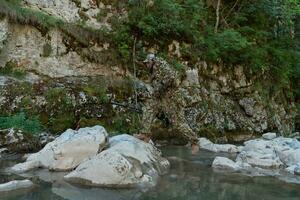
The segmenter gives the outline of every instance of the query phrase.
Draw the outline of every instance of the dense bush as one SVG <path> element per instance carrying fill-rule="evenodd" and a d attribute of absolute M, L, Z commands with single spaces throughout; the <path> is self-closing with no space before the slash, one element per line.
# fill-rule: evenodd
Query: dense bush
<path fill-rule="evenodd" d="M 37 118 L 33 118 L 29 119 L 25 114 L 26 113 L 19 113 L 17 114 L 12 116 L 0 117 L 0 129 L 6 129 L 13 128 L 18 129 L 22 131 L 26 134 L 35 134 L 39 133 L 43 130 L 43 126 L 42 126 Z"/>
<path fill-rule="evenodd" d="M 129 0 L 126 5 L 128 10 L 128 18 L 122 21 L 117 21 L 114 25 L 114 41 L 123 61 L 131 64 L 134 38 L 138 41 L 136 47 L 137 56 L 144 51 L 145 47 L 149 47 L 158 46 L 160 54 L 167 55 L 167 47 L 173 40 L 177 40 L 182 43 L 191 44 L 180 47 L 183 55 L 181 59 L 186 60 L 192 65 L 200 60 L 205 60 L 208 62 L 217 63 L 221 62 L 230 67 L 237 65 L 243 65 L 254 73 L 262 71 L 270 77 L 272 81 L 276 82 L 278 88 L 293 86 L 295 97 L 299 96 L 300 40 L 300 2 L 296 0 L 260 0 L 256 1 L 250 0 L 242 1 L 230 0 L 221 2 L 220 22 L 216 30 L 216 8 L 213 0 L 202 1 L 196 0 L 156 0 L 152 1 L 146 0 Z"/>

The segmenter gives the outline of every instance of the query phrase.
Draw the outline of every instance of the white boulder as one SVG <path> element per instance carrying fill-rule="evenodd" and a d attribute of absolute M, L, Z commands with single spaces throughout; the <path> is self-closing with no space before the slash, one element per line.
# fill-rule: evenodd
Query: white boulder
<path fill-rule="evenodd" d="M 216 157 L 213 162 L 212 165 L 213 168 L 217 169 L 233 171 L 237 171 L 241 168 L 240 167 L 238 164 L 231 160 L 225 157 Z"/>
<path fill-rule="evenodd" d="M 7 192 L 15 190 L 24 189 L 33 187 L 33 183 L 29 180 L 15 181 L 17 180 L 9 182 L 8 183 L 0 184 L 0 192 Z"/>
<path fill-rule="evenodd" d="M 275 149 L 274 145 L 271 141 L 259 139 L 254 139 L 256 140 L 251 140 L 244 143 L 245 145 L 242 151 L 237 157 L 236 161 L 240 163 L 246 163 L 252 166 L 253 167 L 257 167 L 266 169 L 270 168 L 275 169 L 273 168 L 278 168 L 283 165 L 283 164 L 277 155 Z"/>
<path fill-rule="evenodd" d="M 233 153 L 237 153 L 239 150 L 237 146 L 230 144 L 215 144 L 206 138 L 199 138 L 198 143 L 198 144 L 202 150 L 203 149 L 214 152 L 218 153 L 219 152 Z"/>
<path fill-rule="evenodd" d="M 277 153 L 280 159 L 286 166 L 290 166 L 295 165 L 299 163 L 300 163 L 300 149 L 287 149 L 289 150 L 277 151 Z"/>
<path fill-rule="evenodd" d="M 294 174 L 295 170 L 295 167 L 296 169 L 297 165 L 292 165 L 292 166 L 285 168 L 285 171 L 289 173 Z"/>
<path fill-rule="evenodd" d="M 262 135 L 263 139 L 270 140 L 274 139 L 278 136 L 277 135 L 276 133 L 268 132 L 270 133 L 266 133 Z"/>
<path fill-rule="evenodd" d="M 64 177 L 66 181 L 82 184 L 94 186 L 112 187 L 116 188 L 131 187 L 142 184 L 150 185 L 154 185 L 158 176 L 167 172 L 170 164 L 165 158 L 161 157 L 161 152 L 152 145 L 144 142 L 138 139 L 128 135 L 121 135 L 110 138 L 110 147 L 96 156 L 82 163 L 72 172 Z"/>
<path fill-rule="evenodd" d="M 30 155 L 25 163 L 18 164 L 11 168 L 14 172 L 21 173 L 38 167 L 45 168 L 56 171 L 67 171 L 72 170 L 78 166 L 81 162 L 94 156 L 99 152 L 107 145 L 108 139 L 108 135 L 106 131 L 103 127 L 99 126 L 95 126 L 90 128 L 82 128 L 77 131 L 69 129 L 60 136 L 53 141 L 47 144 L 40 152 Z"/>
<path fill-rule="evenodd" d="M 253 167 L 257 167 L 265 169 L 273 169 L 278 168 L 283 165 L 283 164 L 277 156 L 273 154 L 267 154 L 269 153 L 263 154 L 258 152 L 252 151 L 242 151 L 237 157 L 236 161 L 240 163 L 246 163 L 252 166 Z"/>
<path fill-rule="evenodd" d="M 198 146 L 199 145 L 201 149 L 203 149 L 214 152 L 217 152 L 217 150 L 213 142 L 212 142 L 206 138 L 199 138 L 198 142 Z"/>
<path fill-rule="evenodd" d="M 239 150 L 237 146 L 230 144 L 215 144 L 215 148 L 217 149 L 217 152 L 221 152 L 232 153 L 237 153 Z"/>
<path fill-rule="evenodd" d="M 294 170 L 294 174 L 296 175 L 300 175 L 300 163 L 298 164 L 297 164 Z"/>

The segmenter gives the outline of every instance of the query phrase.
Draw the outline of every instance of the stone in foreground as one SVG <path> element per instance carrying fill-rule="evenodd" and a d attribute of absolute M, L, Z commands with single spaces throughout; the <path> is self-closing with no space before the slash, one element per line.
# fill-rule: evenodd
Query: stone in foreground
<path fill-rule="evenodd" d="M 231 160 L 225 157 L 216 157 L 213 162 L 212 167 L 216 169 L 226 170 L 231 171 L 237 171 L 241 168 L 240 167 L 238 164 Z"/>
<path fill-rule="evenodd" d="M 268 132 L 270 133 L 266 133 L 262 135 L 263 138 L 267 140 L 271 140 L 276 138 L 277 136 L 277 134 L 275 133 Z"/>
<path fill-rule="evenodd" d="M 169 168 L 169 162 L 161 156 L 161 152 L 152 145 L 144 142 L 129 135 L 122 135 L 111 138 L 110 147 L 96 156 L 82 163 L 72 172 L 64 177 L 66 181 L 92 186 L 96 186 L 118 188 L 125 188 L 139 186 L 137 185 L 151 186 L 155 185 L 159 175 L 165 174 Z"/>
<path fill-rule="evenodd" d="M 17 180 L 9 182 L 8 183 L 0 184 L 0 192 L 7 192 L 15 190 L 24 189 L 33 187 L 33 183 L 29 180 L 15 181 Z"/>
<path fill-rule="evenodd" d="M 57 171 L 67 171 L 72 170 L 78 166 L 82 161 L 90 158 L 94 156 L 104 148 L 107 144 L 108 139 L 108 135 L 106 131 L 103 127 L 99 126 L 95 126 L 90 128 L 82 128 L 77 131 L 69 129 L 56 139 L 52 142 L 47 144 L 40 152 L 30 155 L 25 163 L 18 164 L 11 168 L 13 172 L 22 173 L 30 170 L 36 168 L 46 168 L 50 170 Z"/>

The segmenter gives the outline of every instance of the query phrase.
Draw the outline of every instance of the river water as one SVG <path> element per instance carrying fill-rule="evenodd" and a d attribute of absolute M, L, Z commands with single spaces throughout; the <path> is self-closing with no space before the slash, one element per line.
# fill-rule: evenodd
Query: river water
<path fill-rule="evenodd" d="M 0 193 L 0 200 L 132 200 L 222 200 L 300 200 L 300 184 L 287 183 L 275 177 L 267 177 L 265 176 L 253 177 L 243 174 L 215 171 L 210 166 L 216 154 L 205 151 L 201 151 L 195 155 L 191 154 L 190 150 L 185 147 L 168 146 L 162 148 L 164 156 L 169 158 L 171 165 L 171 169 L 169 173 L 161 178 L 156 187 L 149 189 L 125 189 L 117 190 L 97 188 L 85 188 L 68 184 L 62 180 L 64 173 L 50 173 L 45 170 L 37 170 L 24 175 L 32 180 L 36 185 L 33 189 L 16 191 L 8 193 Z M 16 155 L 8 155 L 5 159 L 1 158 L 0 165 L 0 184 L 15 179 L 24 179 L 24 177 L 20 177 L 5 172 L 5 168 L 12 165 L 21 159 Z"/>

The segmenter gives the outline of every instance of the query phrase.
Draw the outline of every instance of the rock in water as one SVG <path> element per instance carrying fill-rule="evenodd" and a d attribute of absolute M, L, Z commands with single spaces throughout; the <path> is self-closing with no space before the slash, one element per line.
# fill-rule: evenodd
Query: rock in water
<path fill-rule="evenodd" d="M 263 138 L 267 140 L 271 140 L 276 138 L 277 136 L 277 134 L 275 133 L 268 132 L 270 133 L 266 133 L 262 135 Z"/>
<path fill-rule="evenodd" d="M 214 152 L 222 152 L 231 153 L 235 153 L 239 152 L 239 150 L 237 146 L 230 144 L 215 144 L 206 138 L 199 138 L 198 143 L 198 144 L 202 150 L 203 149 Z"/>
<path fill-rule="evenodd" d="M 300 175 L 300 163 L 298 164 L 297 164 L 294 170 L 294 174 L 296 175 Z"/>
<path fill-rule="evenodd" d="M 132 187 L 139 185 L 155 185 L 158 176 L 164 174 L 168 171 L 170 165 L 167 159 L 166 159 L 161 156 L 161 152 L 152 145 L 129 135 L 120 135 L 111 138 L 110 143 L 110 147 L 96 156 L 82 163 L 72 172 L 64 177 L 68 182 L 78 183 L 93 186 L 111 187 L 115 188 Z"/>
<path fill-rule="evenodd" d="M 238 164 L 231 160 L 225 157 L 216 157 L 213 162 L 212 167 L 216 169 L 227 170 L 232 171 L 236 171 L 240 169 L 240 166 Z"/>
<path fill-rule="evenodd" d="M 258 167 L 266 169 L 271 168 L 278 168 L 284 164 L 281 161 L 278 157 L 274 147 L 272 141 L 269 141 L 258 139 L 254 140 L 251 140 L 247 142 L 245 142 L 245 147 L 244 147 L 242 152 L 238 155 L 236 161 L 240 163 L 246 163 L 252 166 L 253 167 Z"/>
<path fill-rule="evenodd" d="M 17 180 L 9 182 L 8 183 L 0 184 L 0 192 L 6 192 L 16 190 L 22 189 L 29 188 L 33 187 L 33 183 L 29 180 L 15 181 Z"/>
<path fill-rule="evenodd" d="M 108 135 L 106 131 L 103 127 L 99 126 L 95 126 L 90 128 L 82 128 L 77 131 L 69 129 L 56 139 L 52 142 L 47 144 L 40 152 L 30 155 L 25 163 L 18 164 L 12 167 L 12 171 L 17 172 L 24 172 L 38 167 L 47 168 L 51 170 L 58 171 L 67 171 L 72 170 L 78 166 L 83 160 L 88 159 L 94 156 L 99 152 L 107 145 L 108 139 Z"/>

